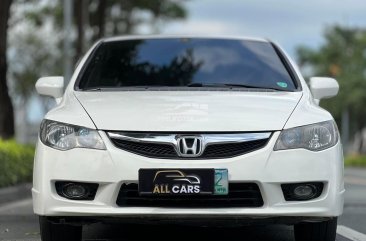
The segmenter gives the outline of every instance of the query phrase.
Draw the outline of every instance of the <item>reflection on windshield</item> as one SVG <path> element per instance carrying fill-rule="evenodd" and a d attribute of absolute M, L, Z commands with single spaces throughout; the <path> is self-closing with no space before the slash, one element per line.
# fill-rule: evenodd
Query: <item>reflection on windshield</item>
<path fill-rule="evenodd" d="M 93 56 L 81 78 L 79 89 L 102 88 L 113 88 L 133 86 L 194 86 L 194 83 L 199 83 L 203 86 L 213 86 L 217 83 L 240 86 L 248 86 L 292 91 L 296 88 L 289 74 L 270 43 L 253 41 L 218 39 L 157 39 L 135 40 L 114 41 L 101 44 Z"/>

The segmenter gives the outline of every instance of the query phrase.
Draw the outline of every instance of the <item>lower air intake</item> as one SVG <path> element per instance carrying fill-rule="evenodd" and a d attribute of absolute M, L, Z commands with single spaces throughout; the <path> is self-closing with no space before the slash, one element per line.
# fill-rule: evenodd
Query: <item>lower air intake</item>
<path fill-rule="evenodd" d="M 217 195 L 185 196 L 140 196 L 138 192 L 138 184 L 122 184 L 116 203 L 119 207 L 162 207 L 195 208 L 204 208 L 215 207 L 219 208 L 240 207 L 263 207 L 263 201 L 260 190 L 257 184 L 251 183 L 229 183 L 229 195 Z"/>

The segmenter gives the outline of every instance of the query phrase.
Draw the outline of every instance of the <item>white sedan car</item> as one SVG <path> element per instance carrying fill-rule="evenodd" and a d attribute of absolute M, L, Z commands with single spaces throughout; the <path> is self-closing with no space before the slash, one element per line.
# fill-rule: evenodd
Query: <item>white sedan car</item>
<path fill-rule="evenodd" d="M 210 225 L 226 225 L 258 223 L 281 223 L 294 226 L 296 241 L 335 241 L 337 217 L 342 214 L 344 193 L 342 148 L 337 127 L 332 116 L 318 105 L 320 99 L 335 96 L 339 88 L 335 79 L 321 77 L 311 78 L 308 86 L 296 66 L 276 44 L 264 39 L 184 36 L 131 36 L 104 39 L 95 44 L 79 63 L 65 91 L 63 77 L 46 77 L 38 80 L 36 87 L 39 94 L 54 97 L 58 105 L 47 114 L 41 124 L 34 165 L 33 194 L 34 211 L 40 218 L 42 241 L 69 240 L 81 240 L 83 225 L 98 222 L 162 222 Z"/>

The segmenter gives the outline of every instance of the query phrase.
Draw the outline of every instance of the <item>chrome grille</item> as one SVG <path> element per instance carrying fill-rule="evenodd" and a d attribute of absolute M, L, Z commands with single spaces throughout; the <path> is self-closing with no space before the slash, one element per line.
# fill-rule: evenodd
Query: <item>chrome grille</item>
<path fill-rule="evenodd" d="M 263 140 L 259 140 L 246 142 L 238 143 L 234 143 L 218 144 L 208 145 L 205 150 L 201 158 L 224 158 L 233 157 L 245 154 L 259 149 L 263 147 L 267 144 L 268 140 L 264 139 Z"/>
<path fill-rule="evenodd" d="M 158 158 L 161 157 L 167 158 L 171 157 L 172 158 L 176 158 L 177 154 L 173 146 L 168 144 L 143 143 L 130 141 L 115 139 L 111 139 L 114 144 L 119 148 L 136 154 L 152 157 Z"/>
<path fill-rule="evenodd" d="M 268 142 L 271 136 L 270 132 L 262 133 L 254 133 L 214 134 L 199 134 L 195 135 L 189 134 L 160 134 L 152 133 L 108 132 L 108 135 L 113 144 L 117 147 L 123 150 L 137 154 L 153 158 L 187 159 L 203 159 L 226 158 L 238 156 L 263 148 Z M 186 136 L 191 139 L 197 136 L 203 146 L 203 151 L 197 155 L 190 156 L 185 154 L 180 153 L 179 145 L 178 141 Z"/>

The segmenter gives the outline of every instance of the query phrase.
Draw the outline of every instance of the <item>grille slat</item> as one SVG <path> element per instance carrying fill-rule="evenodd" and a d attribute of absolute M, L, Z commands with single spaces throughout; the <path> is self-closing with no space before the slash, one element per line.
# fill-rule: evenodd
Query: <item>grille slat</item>
<path fill-rule="evenodd" d="M 121 149 L 138 154 L 151 157 L 164 157 L 169 158 L 169 157 L 173 158 L 177 156 L 176 152 L 173 146 L 166 144 L 143 143 L 141 143 L 130 141 L 116 139 L 112 139 L 112 141 L 115 145 Z"/>
<path fill-rule="evenodd" d="M 212 207 L 224 208 L 227 207 L 259 207 L 263 206 L 263 200 L 258 185 L 253 183 L 229 183 L 229 195 L 221 195 L 183 196 L 140 196 L 138 192 L 138 184 L 133 183 L 131 184 L 122 184 L 118 197 L 116 202 L 118 206 L 125 207 L 182 207 L 180 208 L 189 207 L 195 207 L 199 208 Z"/>
<path fill-rule="evenodd" d="M 178 155 L 174 146 L 170 144 L 165 143 L 161 143 L 139 142 L 129 140 L 125 140 L 109 137 L 115 146 L 123 150 L 137 154 L 153 158 L 159 158 L 182 159 L 207 159 L 224 158 L 228 158 L 237 156 L 245 154 L 259 149 L 264 147 L 268 142 L 270 138 L 250 141 L 243 142 L 225 143 L 215 143 L 207 145 L 201 156 L 195 157 L 183 157 Z"/>

